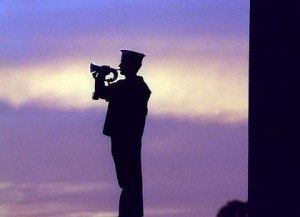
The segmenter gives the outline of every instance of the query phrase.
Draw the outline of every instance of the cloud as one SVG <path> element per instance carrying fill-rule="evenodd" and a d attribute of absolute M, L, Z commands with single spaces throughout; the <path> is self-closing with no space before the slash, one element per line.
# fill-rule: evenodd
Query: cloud
<path fill-rule="evenodd" d="M 16 189 L 14 184 L 9 182 L 0 182 L 0 196 L 1 194 L 0 201 L 0 202 L 3 206 L 3 204 L 14 203 L 18 202 L 22 200 L 24 196 L 22 192 L 20 192 Z"/>
<path fill-rule="evenodd" d="M 1 158 L 1 199 L 12 198 L 5 203 L 5 210 L 11 206 L 11 213 L 17 213 L 23 217 L 28 211 L 44 213 L 28 213 L 28 216 L 60 216 L 72 213 L 87 213 L 111 212 L 117 209 L 119 190 L 110 151 L 109 139 L 101 134 L 104 116 L 104 111 L 91 110 L 77 111 L 46 110 L 38 107 L 34 110 L 31 106 L 26 108 L 12 109 L 1 114 L 0 134 Z M 247 195 L 247 126 L 246 122 L 232 123 L 225 123 L 211 122 L 199 119 L 190 120 L 173 118 L 159 118 L 155 116 L 149 116 L 146 126 L 143 142 L 143 162 L 145 206 L 146 210 L 183 209 L 181 216 L 191 216 L 199 208 L 204 216 L 212 216 L 215 209 L 231 198 L 245 199 Z M 153 216 L 175 216 L 170 214 L 161 214 L 157 211 L 153 211 Z"/>
<path fill-rule="evenodd" d="M 91 209 L 91 205 L 95 199 L 95 194 L 101 195 L 102 192 L 112 187 L 108 185 L 104 185 L 99 182 L 95 183 L 55 183 L 41 183 L 37 184 L 27 183 L 0 183 L 1 201 L 0 213 L 6 216 L 6 217 L 17 216 L 23 217 L 42 216 L 83 216 L 84 213 L 87 216 L 112 216 L 110 212 L 106 211 L 102 212 L 96 211 L 95 207 Z M 85 212 L 86 209 L 95 210 L 94 212 Z M 90 203 L 88 202 L 86 194 L 90 199 Z M 104 207 L 101 204 L 99 208 Z"/>
<path fill-rule="evenodd" d="M 2 6 L 3 10 L 0 28 L 2 35 L 0 40 L 2 47 L 0 54 L 1 65 L 20 64 L 42 61 L 46 58 L 56 58 L 63 55 L 81 52 L 81 46 L 85 45 L 84 41 L 93 43 L 97 49 L 97 44 L 107 43 L 107 39 L 112 42 L 124 40 L 126 46 L 139 44 L 143 39 L 160 38 L 178 38 L 187 39 L 191 37 L 216 36 L 216 35 L 248 39 L 248 13 L 249 1 L 187 1 L 183 2 L 163 1 L 140 2 L 136 1 L 83 1 L 62 2 L 52 1 L 3 1 Z M 107 50 L 100 49 L 100 52 L 107 52 Z"/>
<path fill-rule="evenodd" d="M 50 195 L 67 194 L 73 194 L 84 193 L 102 190 L 106 190 L 112 187 L 112 185 L 110 185 L 103 183 L 102 184 L 98 183 L 44 183 L 36 186 L 36 191 L 42 194 Z"/>
<path fill-rule="evenodd" d="M 180 117 L 205 117 L 222 121 L 236 121 L 247 118 L 247 43 L 242 41 L 206 38 L 188 41 L 177 39 L 171 40 L 162 47 L 163 41 L 153 40 L 154 48 L 148 48 L 145 41 L 146 50 L 150 49 L 143 67 L 142 74 L 153 92 L 149 103 L 152 115 L 170 115 Z M 91 100 L 91 95 L 93 91 L 93 80 L 88 70 L 90 60 L 84 56 L 83 59 L 71 58 L 63 59 L 57 62 L 48 62 L 44 64 L 4 68 L 5 73 L 0 73 L 1 83 L 1 89 L 0 98 L 16 107 L 29 103 L 38 104 L 43 107 L 67 109 L 86 109 L 106 106 L 106 104 L 97 102 Z M 114 66 L 119 62 L 119 53 L 111 55 L 115 59 L 108 59 L 104 55 L 98 59 L 105 59 Z M 156 53 L 155 47 L 161 47 L 161 52 L 169 52 L 164 55 Z M 177 46 L 173 48 L 178 52 L 171 52 L 167 49 L 173 44 Z"/>
<path fill-rule="evenodd" d="M 2 48 L 0 52 L 1 61 L 0 76 L 0 100 L 4 101 L 17 108 L 29 104 L 37 104 L 45 108 L 76 109 L 87 109 L 105 106 L 105 103 L 92 102 L 93 82 L 88 72 L 88 66 L 90 62 L 115 66 L 119 64 L 120 55 L 119 50 L 123 48 L 127 48 L 143 52 L 147 55 L 143 68 L 143 74 L 153 93 L 151 98 L 150 105 L 152 114 L 160 116 L 169 115 L 176 117 L 187 117 L 192 118 L 199 117 L 223 121 L 238 121 L 247 118 L 248 16 L 249 3 L 244 1 L 191 1 L 186 2 L 160 1 L 143 2 L 135 1 L 124 2 L 104 1 L 99 2 L 91 1 L 77 1 L 67 2 L 45 1 L 41 2 L 35 1 L 3 1 L 1 8 L 5 11 L 0 29 L 3 34 L 1 40 Z"/>
<path fill-rule="evenodd" d="M 65 213 L 62 215 L 54 216 L 57 217 L 112 217 L 117 215 L 117 212 L 76 212 L 72 213 Z"/>
<path fill-rule="evenodd" d="M 28 217 L 43 216 L 48 217 L 52 216 L 59 217 L 110 217 L 115 216 L 118 212 L 108 209 L 108 204 L 101 204 L 104 195 L 102 192 L 107 187 L 112 190 L 110 186 L 103 186 L 100 182 L 70 183 L 55 183 L 41 183 L 37 184 L 27 183 L 0 183 L 1 201 L 0 213 L 6 217 Z M 145 208 L 145 214 L 153 217 L 184 216 L 189 216 L 196 213 L 201 214 L 201 213 L 205 214 L 205 209 L 200 207 L 195 207 L 191 201 L 187 204 L 181 203 L 178 207 L 162 203 L 161 206 L 154 206 L 147 202 L 149 193 L 146 190 L 146 200 L 148 205 Z M 181 199 L 187 196 L 184 194 L 180 195 Z M 159 194 L 164 193 L 169 191 L 164 191 Z M 94 196 L 98 193 L 98 197 Z"/>
<path fill-rule="evenodd" d="M 69 182 L 40 183 L 36 184 L 32 183 L 19 183 L 0 182 L 1 200 L 1 204 L 5 203 L 18 202 L 25 200 L 25 202 L 28 196 L 29 198 L 29 194 L 33 194 L 39 197 L 38 195 L 46 197 L 55 197 L 61 195 L 65 195 L 63 196 L 69 195 L 84 194 L 94 192 L 104 191 L 112 188 L 112 185 L 107 183 L 93 182 L 75 183 Z"/>

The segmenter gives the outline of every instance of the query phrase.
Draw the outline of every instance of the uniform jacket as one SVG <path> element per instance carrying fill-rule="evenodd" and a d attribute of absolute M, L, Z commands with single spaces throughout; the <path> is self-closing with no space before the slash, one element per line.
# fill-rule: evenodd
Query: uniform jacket
<path fill-rule="evenodd" d="M 148 102 L 151 92 L 147 85 L 144 81 L 142 77 L 138 76 L 128 79 L 120 80 L 106 87 L 102 86 L 101 90 L 99 90 L 99 94 L 100 98 L 105 99 L 108 103 L 108 107 L 103 130 L 103 134 L 111 137 L 114 136 L 127 136 L 142 137 L 144 129 L 145 124 L 146 116 L 148 112 L 147 106 Z"/>

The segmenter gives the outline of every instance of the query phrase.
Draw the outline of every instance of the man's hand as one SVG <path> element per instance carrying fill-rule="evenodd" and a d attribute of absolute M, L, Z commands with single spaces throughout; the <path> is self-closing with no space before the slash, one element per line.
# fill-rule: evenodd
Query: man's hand
<path fill-rule="evenodd" d="M 94 92 L 92 96 L 92 99 L 95 100 L 99 100 L 100 97 Z"/>

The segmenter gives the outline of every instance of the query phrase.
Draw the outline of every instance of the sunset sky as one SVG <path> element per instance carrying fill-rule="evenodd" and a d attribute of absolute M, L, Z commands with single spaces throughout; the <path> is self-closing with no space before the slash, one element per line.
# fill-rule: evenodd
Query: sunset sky
<path fill-rule="evenodd" d="M 152 92 L 149 104 L 149 113 L 143 141 L 143 161 L 145 216 L 150 217 L 214 217 L 220 207 L 230 200 L 247 200 L 247 160 L 248 66 L 249 0 L 151 0 L 147 1 L 127 0 L 64 0 L 1 0 L 0 5 L 0 211 L 0 217 L 117 217 L 119 190 L 116 179 L 113 162 L 110 155 L 110 142 L 108 137 L 101 134 L 107 103 L 103 101 L 93 101 L 91 97 L 93 90 L 93 79 L 89 72 L 89 63 L 110 65 L 117 68 L 120 61 L 120 49 L 130 49 L 146 54 L 140 73 L 144 78 Z"/>

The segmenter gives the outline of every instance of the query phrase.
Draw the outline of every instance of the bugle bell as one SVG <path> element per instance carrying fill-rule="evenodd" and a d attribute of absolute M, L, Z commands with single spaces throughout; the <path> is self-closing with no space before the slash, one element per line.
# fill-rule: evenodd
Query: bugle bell
<path fill-rule="evenodd" d="M 90 65 L 90 71 L 93 75 L 94 78 L 97 78 L 99 74 L 101 74 L 105 76 L 105 77 L 111 73 L 113 73 L 113 78 L 110 78 L 104 80 L 110 83 L 114 81 L 117 79 L 118 75 L 117 69 L 111 68 L 110 66 L 104 65 L 100 66 L 92 63 Z"/>

